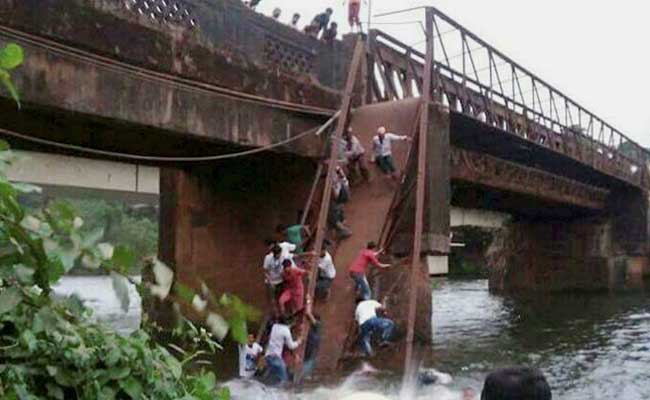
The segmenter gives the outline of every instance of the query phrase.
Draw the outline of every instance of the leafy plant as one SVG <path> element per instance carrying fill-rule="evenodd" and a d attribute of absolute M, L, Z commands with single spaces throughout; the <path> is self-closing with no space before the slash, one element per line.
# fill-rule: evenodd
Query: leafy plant
<path fill-rule="evenodd" d="M 18 92 L 13 83 L 11 75 L 12 71 L 23 63 L 24 59 L 24 53 L 22 47 L 14 43 L 10 43 L 0 50 L 0 80 L 17 104 L 20 109 L 20 100 Z"/>
<path fill-rule="evenodd" d="M 200 295 L 179 284 L 174 284 L 174 272 L 159 260 L 152 260 L 150 265 L 154 279 L 151 284 L 137 284 L 139 291 L 166 301 L 175 301 L 179 310 L 183 302 L 191 304 L 209 329 L 198 327 L 184 318 L 179 319 L 179 326 L 174 332 L 177 337 L 185 335 L 191 339 L 189 348 L 172 345 L 167 348 L 155 343 L 147 332 L 139 330 L 127 337 L 122 337 L 105 326 L 91 321 L 90 312 L 79 299 L 72 297 L 60 299 L 52 294 L 52 286 L 78 262 L 90 269 L 104 269 L 111 273 L 115 290 L 124 308 L 128 308 L 128 272 L 136 261 L 133 253 L 124 246 L 115 246 L 101 241 L 104 235 L 102 226 L 85 231 L 83 221 L 69 205 L 58 202 L 36 213 L 28 213 L 17 201 L 18 194 L 39 191 L 37 187 L 9 182 L 5 170 L 14 158 L 6 143 L 0 141 L 0 399 L 197 399 L 228 399 L 228 390 L 218 388 L 214 373 L 206 370 L 205 365 L 220 347 L 217 341 L 223 339 L 229 332 L 235 340 L 245 341 L 246 321 L 257 317 L 257 313 L 234 296 L 223 296 L 218 300 L 204 285 Z"/>

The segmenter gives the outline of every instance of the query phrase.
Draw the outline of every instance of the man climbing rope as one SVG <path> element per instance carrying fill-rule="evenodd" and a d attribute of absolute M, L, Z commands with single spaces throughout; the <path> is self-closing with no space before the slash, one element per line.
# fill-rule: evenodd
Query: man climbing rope
<path fill-rule="evenodd" d="M 395 180 L 399 179 L 399 174 L 395 167 L 392 155 L 392 142 L 397 141 L 409 141 L 413 140 L 409 136 L 401 135 L 397 135 L 393 133 L 387 133 L 386 128 L 382 126 L 377 129 L 377 134 L 373 139 L 374 160 L 377 165 L 384 174 L 389 176 Z"/>
<path fill-rule="evenodd" d="M 332 257 L 327 248 L 330 241 L 326 241 L 321 251 L 321 253 L 317 263 L 318 271 L 318 276 L 316 284 L 316 296 L 321 299 L 328 299 L 331 285 L 336 276 L 336 269 Z"/>
<path fill-rule="evenodd" d="M 395 329 L 395 325 L 393 321 L 385 317 L 378 316 L 378 313 L 385 314 L 385 306 L 375 300 L 365 300 L 362 298 L 358 298 L 355 313 L 355 319 L 359 327 L 359 345 L 361 350 L 365 355 L 370 357 L 374 354 L 372 349 L 371 342 L 373 337 L 380 338 L 380 346 L 384 346 L 389 344 L 393 338 Z"/>
<path fill-rule="evenodd" d="M 281 287 L 283 283 L 283 268 L 282 263 L 284 260 L 282 257 L 282 248 L 276 244 L 271 248 L 271 252 L 266 255 L 263 263 L 263 267 L 265 274 L 265 281 L 267 285 L 270 299 L 275 310 L 275 303 L 278 296 L 280 295 Z"/>
<path fill-rule="evenodd" d="M 384 251 L 381 250 L 377 251 L 375 250 L 377 246 L 375 242 L 368 242 L 366 249 L 361 250 L 359 254 L 349 267 L 350 276 L 354 282 L 357 293 L 363 300 L 368 300 L 373 296 L 367 279 L 366 272 L 369 264 L 379 268 L 386 268 L 390 267 L 390 264 L 384 264 L 379 261 L 377 257 Z"/>

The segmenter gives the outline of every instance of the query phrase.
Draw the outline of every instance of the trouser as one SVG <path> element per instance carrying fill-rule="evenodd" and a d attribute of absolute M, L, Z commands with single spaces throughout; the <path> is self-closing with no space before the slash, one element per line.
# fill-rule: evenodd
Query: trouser
<path fill-rule="evenodd" d="M 359 345 L 361 349 L 366 355 L 371 356 L 373 353 L 371 345 L 371 340 L 373 336 L 379 336 L 382 342 L 388 342 L 393 338 L 395 327 L 394 322 L 386 318 L 375 317 L 366 321 L 360 328 Z"/>
<path fill-rule="evenodd" d="M 365 300 L 369 300 L 372 296 L 372 292 L 369 284 L 365 274 L 352 272 L 350 276 L 353 280 L 355 284 L 355 289 L 361 296 Z"/>
<path fill-rule="evenodd" d="M 286 364 L 282 358 L 275 355 L 270 355 L 265 357 L 268 372 L 271 385 L 282 385 L 288 381 L 288 376 Z"/>
<path fill-rule="evenodd" d="M 360 3 L 350 2 L 349 7 L 349 16 L 348 14 L 349 22 L 350 26 L 359 25 L 360 23 L 359 15 L 360 11 Z"/>
<path fill-rule="evenodd" d="M 388 175 L 393 174 L 397 171 L 394 165 L 393 159 L 391 155 L 386 155 L 388 156 L 382 156 L 376 157 L 375 161 L 377 165 L 383 173 Z"/>
<path fill-rule="evenodd" d="M 348 159 L 348 172 L 351 177 L 355 177 L 357 174 L 357 169 L 364 180 L 369 181 L 370 177 L 370 173 L 363 154 L 361 154 Z"/>

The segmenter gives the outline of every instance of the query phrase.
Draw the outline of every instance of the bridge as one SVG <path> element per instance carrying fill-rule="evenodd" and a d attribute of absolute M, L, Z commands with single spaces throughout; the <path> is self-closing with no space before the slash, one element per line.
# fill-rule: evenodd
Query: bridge
<path fill-rule="evenodd" d="M 378 176 L 371 184 L 355 188 L 346 210 L 354 235 L 338 244 L 335 257 L 340 277 L 333 287 L 333 306 L 319 305 L 332 342 L 321 362 L 324 368 L 336 366 L 345 356 L 339 344 L 345 341 L 353 297 L 345 273 L 349 261 L 367 240 L 381 240 L 397 268 L 373 280 L 376 291 L 390 300 L 408 328 L 407 341 L 430 338 L 430 286 L 425 265 L 437 270 L 445 264 L 449 249 L 450 210 L 455 207 L 510 215 L 491 261 L 490 286 L 494 291 L 608 289 L 636 286 L 650 270 L 648 266 L 648 190 L 650 186 L 650 153 L 632 140 L 436 8 L 424 8 L 426 50 L 420 51 L 376 30 L 327 45 L 243 7 L 238 0 L 189 0 L 172 3 L 155 0 L 12 0 L 0 4 L 0 42 L 20 43 L 28 56 L 16 79 L 24 105 L 19 112 L 9 98 L 0 98 L 0 134 L 19 149 L 160 168 L 161 258 L 176 268 L 178 279 L 192 286 L 203 280 L 216 290 L 234 292 L 264 310 L 267 306 L 259 265 L 265 250 L 264 242 L 277 224 L 294 222 L 298 211 L 316 230 L 313 246 L 316 250 L 330 234 L 326 223 L 333 169 L 320 167 L 322 159 L 337 159 L 336 146 L 328 145 L 350 124 L 368 149 L 376 125 L 414 137 L 413 144 L 396 149 L 395 160 L 404 172 L 399 185 L 389 185 Z"/>

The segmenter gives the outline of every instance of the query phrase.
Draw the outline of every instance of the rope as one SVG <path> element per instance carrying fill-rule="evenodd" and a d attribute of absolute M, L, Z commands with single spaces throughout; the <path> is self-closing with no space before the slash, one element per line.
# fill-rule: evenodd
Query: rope
<path fill-rule="evenodd" d="M 163 157 L 136 155 L 96 149 L 38 138 L 16 132 L 2 128 L 0 128 L 0 134 L 47 146 L 89 154 L 122 159 L 133 161 L 141 161 L 165 163 L 170 162 L 176 163 L 183 162 L 199 162 L 216 161 L 241 157 L 267 151 L 290 143 L 298 140 L 312 133 L 317 136 L 323 133 L 338 117 L 341 112 L 337 112 L 324 124 L 319 129 L 313 128 L 288 139 L 269 145 L 262 147 L 244 151 L 226 154 L 210 156 L 190 157 Z"/>
<path fill-rule="evenodd" d="M 191 92 L 201 92 L 215 94 L 220 96 L 237 100 L 298 113 L 329 116 L 333 114 L 334 110 L 267 98 L 233 90 L 211 84 L 182 77 L 168 73 L 159 72 L 143 68 L 85 51 L 34 35 L 0 25 L 0 33 L 14 40 L 21 41 L 59 54 L 69 56 L 87 64 L 95 66 L 101 66 L 118 73 L 129 73 L 140 77 L 148 81 L 162 83 L 177 89 L 181 89 Z"/>

